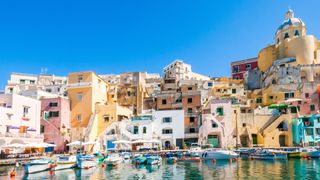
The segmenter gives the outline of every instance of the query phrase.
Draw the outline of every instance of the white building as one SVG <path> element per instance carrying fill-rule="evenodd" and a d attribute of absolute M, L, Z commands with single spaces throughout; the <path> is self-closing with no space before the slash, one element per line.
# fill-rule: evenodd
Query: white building
<path fill-rule="evenodd" d="M 1 121 L 0 130 L 0 145 L 6 145 L 16 143 L 24 143 L 22 144 L 31 143 L 38 143 L 43 142 L 43 136 L 40 135 L 40 122 L 41 104 L 38 100 L 30 98 L 15 94 L 0 94 L 0 117 Z"/>
<path fill-rule="evenodd" d="M 163 69 L 164 77 L 165 78 L 175 78 L 177 82 L 181 80 L 210 80 L 210 78 L 206 76 L 196 73 L 192 72 L 191 65 L 185 63 L 181 60 L 178 59 L 168 65 Z"/>
<path fill-rule="evenodd" d="M 39 89 L 50 93 L 62 95 L 65 95 L 67 82 L 67 78 L 62 76 L 48 75 L 42 75 L 44 74 L 38 75 L 28 74 L 16 73 L 12 73 L 5 88 L 5 92 L 6 94 L 10 94 L 14 93 L 19 94 L 24 91 L 35 90 Z"/>
<path fill-rule="evenodd" d="M 166 148 L 172 148 L 178 146 L 181 148 L 183 147 L 184 129 L 184 110 L 166 110 L 164 111 L 151 111 L 151 113 L 140 116 L 129 118 L 131 119 L 115 122 L 108 127 L 100 138 L 103 144 L 105 144 L 107 148 L 114 148 L 113 141 L 118 140 L 125 140 L 130 141 L 141 140 L 150 141 L 155 140 L 161 142 L 161 147 Z M 131 148 L 135 150 L 140 148 L 145 147 L 151 148 L 154 144 L 150 143 L 144 143 L 140 146 L 133 145 L 132 147 L 126 145 L 120 147 Z"/>

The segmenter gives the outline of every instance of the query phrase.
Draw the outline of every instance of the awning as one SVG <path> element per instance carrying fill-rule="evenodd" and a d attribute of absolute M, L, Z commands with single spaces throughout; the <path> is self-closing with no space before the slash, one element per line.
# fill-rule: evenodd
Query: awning
<path fill-rule="evenodd" d="M 11 125 L 7 125 L 8 128 L 13 129 L 20 129 L 20 127 Z"/>
<path fill-rule="evenodd" d="M 282 104 L 273 104 L 269 106 L 268 105 L 268 109 L 279 109 L 277 110 L 281 109 L 285 109 L 289 106 L 286 104 L 280 103 Z"/>

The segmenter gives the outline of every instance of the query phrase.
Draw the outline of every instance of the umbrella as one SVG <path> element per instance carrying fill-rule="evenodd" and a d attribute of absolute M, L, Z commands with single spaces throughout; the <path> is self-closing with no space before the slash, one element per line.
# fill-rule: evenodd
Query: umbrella
<path fill-rule="evenodd" d="M 80 141 L 74 141 L 66 145 L 69 146 L 74 146 L 81 145 L 84 143 Z"/>
<path fill-rule="evenodd" d="M 111 143 L 118 144 L 129 144 L 132 142 L 125 140 L 116 140 L 118 141 L 114 141 Z"/>
<path fill-rule="evenodd" d="M 273 104 L 268 107 L 268 109 L 279 109 L 277 110 L 282 109 L 289 107 L 288 106 L 287 104 L 280 103 L 282 104 Z"/>
<path fill-rule="evenodd" d="M 131 142 L 135 144 L 136 143 L 145 143 L 149 142 L 149 141 L 141 139 L 136 140 Z"/>

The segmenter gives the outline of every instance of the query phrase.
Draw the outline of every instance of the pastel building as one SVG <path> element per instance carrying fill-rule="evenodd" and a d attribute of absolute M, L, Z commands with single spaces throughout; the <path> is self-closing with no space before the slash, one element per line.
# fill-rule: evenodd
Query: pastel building
<path fill-rule="evenodd" d="M 257 58 L 252 58 L 243 60 L 237 61 L 235 61 L 231 63 L 232 77 L 234 79 L 244 79 L 244 74 L 249 71 L 256 69 L 258 65 L 257 62 Z"/>
<path fill-rule="evenodd" d="M 0 94 L 0 118 L 2 121 L 0 127 L 0 145 L 6 145 L 16 143 L 26 144 L 27 143 L 39 143 L 43 142 L 43 135 L 40 134 L 40 122 L 41 102 L 38 100 L 22 96 L 15 94 Z"/>
<path fill-rule="evenodd" d="M 70 142 L 70 102 L 68 98 L 59 96 L 54 97 L 44 97 L 40 98 L 41 104 L 41 132 L 44 136 L 44 142 L 55 144 L 54 151 L 58 152 L 62 152 L 68 149 L 66 145 Z"/>
<path fill-rule="evenodd" d="M 310 146 L 319 146 L 320 142 L 320 115 L 316 114 L 310 114 L 312 115 L 307 115 L 298 117 L 293 119 L 292 127 L 293 131 L 293 144 L 297 145 Z"/>

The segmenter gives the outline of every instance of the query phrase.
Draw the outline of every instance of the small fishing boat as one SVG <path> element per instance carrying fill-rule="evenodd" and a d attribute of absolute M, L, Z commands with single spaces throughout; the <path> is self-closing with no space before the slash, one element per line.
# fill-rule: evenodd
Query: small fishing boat
<path fill-rule="evenodd" d="M 161 163 L 162 159 L 160 156 L 156 156 L 152 155 L 150 156 L 148 156 L 147 159 L 147 165 L 157 165 L 155 164 L 159 165 Z"/>
<path fill-rule="evenodd" d="M 320 150 L 318 150 L 314 148 L 302 148 L 300 149 L 301 153 L 302 158 L 303 157 L 318 158 L 320 157 Z"/>
<path fill-rule="evenodd" d="M 192 157 L 199 157 L 199 156 L 202 152 L 202 150 L 200 146 L 201 145 L 199 145 L 196 143 L 192 143 L 190 149 L 187 154 L 191 156 Z"/>
<path fill-rule="evenodd" d="M 111 154 L 111 155 L 107 157 L 104 161 L 104 164 L 108 166 L 114 166 L 120 164 L 123 160 L 123 158 L 118 154 Z"/>
<path fill-rule="evenodd" d="M 50 170 L 53 168 L 53 162 L 51 160 L 47 159 L 40 159 L 38 160 L 32 160 L 31 162 L 24 165 L 24 170 L 26 174 L 28 174 L 40 172 Z"/>
<path fill-rule="evenodd" d="M 182 157 L 184 158 L 179 158 L 178 157 L 177 162 L 181 163 L 179 162 L 188 163 L 198 163 L 202 162 L 201 158 L 197 157 Z"/>
<path fill-rule="evenodd" d="M 173 164 L 177 162 L 177 158 L 172 156 L 173 157 L 167 157 L 167 163 L 169 164 Z"/>
<path fill-rule="evenodd" d="M 203 159 L 208 159 L 212 160 L 210 159 L 221 160 L 227 160 L 235 158 L 239 157 L 238 156 L 238 154 L 232 151 L 226 150 L 207 150 L 209 151 L 205 151 L 200 154 L 200 157 Z"/>
<path fill-rule="evenodd" d="M 100 163 L 101 161 L 102 163 L 105 158 L 105 156 L 99 152 L 94 152 L 96 153 L 93 153 L 94 158 L 96 162 Z"/>
<path fill-rule="evenodd" d="M 97 163 L 96 162 L 93 156 L 87 155 L 77 155 L 77 167 L 81 169 L 86 169 L 96 166 Z"/>
<path fill-rule="evenodd" d="M 276 155 L 273 153 L 269 151 L 265 150 L 261 151 L 257 151 L 257 152 L 250 155 L 251 159 L 262 160 L 274 160 L 276 159 Z"/>
<path fill-rule="evenodd" d="M 77 166 L 77 160 L 76 156 L 62 156 L 58 157 L 58 158 L 56 162 L 56 165 L 54 169 L 57 170 L 69 169 L 74 168 Z"/>
<path fill-rule="evenodd" d="M 131 154 L 128 152 L 123 152 L 122 154 L 121 152 L 121 157 L 122 155 L 123 159 L 127 160 L 131 158 Z"/>
<path fill-rule="evenodd" d="M 133 158 L 132 161 L 133 164 L 146 164 L 147 160 L 147 156 L 139 155 L 141 156 L 135 157 Z"/>

